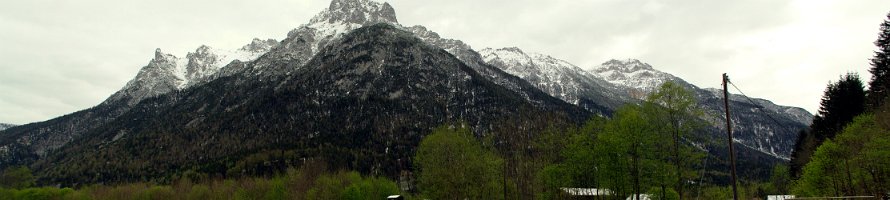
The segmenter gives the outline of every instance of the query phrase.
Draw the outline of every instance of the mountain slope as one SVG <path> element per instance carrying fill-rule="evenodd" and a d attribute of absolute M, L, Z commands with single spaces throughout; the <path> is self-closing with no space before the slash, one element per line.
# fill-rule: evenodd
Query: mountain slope
<path fill-rule="evenodd" d="M 290 73 L 294 69 L 290 67 L 300 67 L 331 42 L 336 40 L 353 30 L 364 26 L 382 23 L 398 25 L 394 9 L 387 3 L 382 3 L 366 0 L 333 0 L 327 9 L 314 16 L 310 22 L 290 31 L 277 47 L 272 52 L 261 57 L 259 61 L 249 67 L 243 66 L 234 66 L 227 69 L 219 76 L 227 76 L 242 71 L 250 71 L 249 73 L 261 75 L 265 77 Z M 291 65 L 280 65 L 284 62 L 291 63 Z"/>
<path fill-rule="evenodd" d="M 743 145 L 784 160 L 789 159 L 798 131 L 807 127 L 812 119 L 813 115 L 801 108 L 776 105 L 768 100 L 754 98 L 757 104 L 753 104 L 742 95 L 732 95 L 730 99 L 730 107 L 732 114 L 733 126 L 735 141 Z M 592 70 L 591 74 L 621 87 L 626 87 L 628 91 L 634 91 L 644 95 L 656 90 L 658 86 L 667 81 L 672 81 L 680 84 L 693 91 L 706 115 L 704 120 L 709 122 L 715 127 L 724 130 L 724 110 L 722 90 L 714 89 L 703 89 L 691 84 L 676 76 L 656 70 L 650 65 L 635 59 L 611 60 Z"/>
<path fill-rule="evenodd" d="M 0 167 L 29 163 L 81 136 L 84 132 L 101 126 L 115 119 L 143 100 L 170 93 L 183 91 L 191 87 L 200 85 L 222 77 L 230 76 L 248 70 L 246 63 L 263 58 L 262 62 L 250 65 L 252 73 L 264 75 L 286 73 L 292 69 L 264 69 L 270 62 L 291 63 L 296 66 L 301 66 L 329 41 L 340 37 L 349 31 L 362 26 L 379 22 L 395 23 L 395 13 L 388 4 L 362 0 L 334 0 L 328 9 L 315 16 L 310 23 L 290 32 L 285 40 L 278 42 L 272 39 L 266 40 L 255 39 L 250 43 L 237 50 L 224 50 L 203 46 L 183 57 L 167 54 L 157 49 L 153 59 L 130 81 L 124 87 L 97 106 L 46 121 L 24 125 L 8 131 L 0 136 L 0 148 L 8 149 L 0 152 Z M 266 54 L 273 49 L 277 49 L 274 54 Z"/>
<path fill-rule="evenodd" d="M 0 148 L 7 150 L 0 151 L 0 167 L 29 163 L 66 144 L 81 136 L 84 132 L 101 126 L 128 112 L 131 107 L 146 99 L 181 90 L 208 82 L 216 77 L 216 73 L 225 65 L 233 62 L 253 60 L 276 45 L 274 40 L 265 40 L 254 39 L 251 43 L 235 51 L 219 50 L 206 46 L 202 46 L 182 58 L 163 53 L 160 49 L 156 50 L 154 58 L 140 70 L 138 74 L 120 90 L 112 95 L 99 105 L 49 120 L 18 126 L 5 131 L 0 137 Z"/>
<path fill-rule="evenodd" d="M 156 49 L 154 58 L 150 61 L 148 65 L 142 68 L 133 80 L 129 81 L 122 89 L 109 97 L 105 103 L 125 102 L 131 106 L 144 99 L 180 90 L 212 80 L 220 69 L 234 61 L 248 62 L 255 59 L 264 54 L 278 44 L 274 39 L 264 40 L 255 39 L 250 43 L 235 51 L 216 49 L 203 45 L 188 54 L 183 58 L 164 53 L 160 49 Z"/>
<path fill-rule="evenodd" d="M 542 54 L 532 53 L 527 54 L 520 49 L 515 47 L 495 49 L 487 48 L 480 51 L 485 62 L 497 67 L 506 72 L 524 79 L 543 91 L 566 102 L 586 108 L 592 111 L 607 110 L 608 112 L 634 100 L 619 88 L 592 75 L 571 63 Z"/>
<path fill-rule="evenodd" d="M 683 80 L 667 73 L 656 70 L 650 65 L 635 59 L 619 60 L 612 59 L 606 62 L 591 71 L 591 74 L 604 80 L 621 87 L 629 88 L 632 93 L 636 93 L 637 98 L 641 98 L 640 94 L 647 94 L 657 90 L 660 85 L 667 81 L 671 81 L 687 85 L 691 85 Z"/>
<path fill-rule="evenodd" d="M 173 174 L 189 169 L 210 173 L 227 173 L 221 170 L 249 164 L 247 157 L 263 152 L 293 150 L 281 161 L 296 162 L 302 159 L 316 157 L 326 159 L 331 165 L 394 176 L 408 167 L 413 150 L 423 135 L 439 124 L 463 120 L 473 127 L 483 128 L 502 118 L 516 118 L 520 121 L 534 121 L 551 114 L 584 120 L 590 113 L 539 92 L 530 98 L 539 103 L 534 104 L 513 92 L 488 80 L 445 51 L 426 44 L 407 32 L 388 24 L 379 24 L 356 30 L 324 48 L 305 65 L 287 76 L 279 76 L 272 82 L 250 78 L 249 73 L 220 78 L 198 87 L 145 100 L 109 124 L 90 131 L 83 137 L 36 164 L 36 171 L 45 177 L 54 177 L 48 181 L 65 183 L 80 182 L 137 180 L 141 177 Z M 82 180 L 86 175 L 94 180 Z"/>
<path fill-rule="evenodd" d="M 324 159 L 333 166 L 355 169 L 366 173 L 393 176 L 411 167 L 411 154 L 422 136 L 434 126 L 463 121 L 480 134 L 499 126 L 522 124 L 522 128 L 551 121 L 581 122 L 593 114 L 607 115 L 625 103 L 633 103 L 666 80 L 677 81 L 692 89 L 709 111 L 715 129 L 719 126 L 722 101 L 713 90 L 702 89 L 638 61 L 609 61 L 602 71 L 585 71 L 565 61 L 541 54 L 528 54 L 518 49 L 484 49 L 478 52 L 459 40 L 443 38 L 422 26 L 403 27 L 398 23 L 391 5 L 365 0 L 334 0 L 329 7 L 317 15 L 308 23 L 293 30 L 281 41 L 256 39 L 239 50 L 228 51 L 202 46 L 182 58 L 156 50 L 155 57 L 127 85 L 100 105 L 47 121 L 13 127 L 0 133 L 0 167 L 23 164 L 32 166 L 44 181 L 56 183 L 79 183 L 145 180 L 170 181 L 165 179 L 192 172 L 223 176 L 272 170 L 317 158 Z M 778 128 L 796 128 L 811 115 L 803 110 L 775 105 L 760 99 L 755 100 L 778 115 L 781 126 L 773 126 L 754 110 L 759 109 L 739 96 L 733 96 L 738 142 L 759 151 L 741 147 L 746 156 L 739 161 L 754 166 L 778 160 L 757 152 L 764 152 L 779 158 L 786 152 L 787 134 L 779 133 Z M 714 139 L 720 136 L 719 130 L 708 130 Z M 255 160 L 272 160 L 256 164 Z"/>
<path fill-rule="evenodd" d="M 0 123 L 0 131 L 16 126 L 17 125 L 2 123 Z"/>

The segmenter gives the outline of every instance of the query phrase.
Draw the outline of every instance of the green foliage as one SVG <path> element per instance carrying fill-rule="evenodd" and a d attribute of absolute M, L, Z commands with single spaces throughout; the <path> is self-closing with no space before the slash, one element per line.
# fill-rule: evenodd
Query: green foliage
<path fill-rule="evenodd" d="M 863 88 L 863 84 L 858 75 L 854 73 L 848 73 L 835 83 L 829 83 L 820 102 L 820 108 L 811 125 L 808 133 L 802 134 L 795 146 L 791 162 L 792 172 L 801 172 L 799 168 L 807 164 L 811 160 L 810 156 L 823 141 L 834 138 L 836 134 L 840 133 L 846 124 L 852 121 L 854 117 L 860 115 L 865 109 L 865 92 Z"/>
<path fill-rule="evenodd" d="M 432 199 L 498 199 L 502 198 L 503 185 L 500 171 L 503 161 L 490 151 L 483 149 L 466 125 L 459 125 L 456 127 L 440 126 L 422 140 L 415 156 L 415 165 L 419 171 L 418 185 L 424 197 Z"/>
<path fill-rule="evenodd" d="M 818 140 L 830 139 L 840 132 L 846 124 L 850 122 L 857 116 L 863 112 L 865 107 L 864 104 L 865 93 L 863 88 L 863 84 L 858 75 L 853 73 L 849 73 L 842 77 L 839 82 L 829 84 L 821 101 L 818 114 L 815 118 L 811 127 L 813 132 Z"/>
<path fill-rule="evenodd" d="M 388 179 L 379 177 L 372 177 L 364 178 L 355 172 L 341 172 L 333 174 L 326 174 L 319 177 L 312 188 L 307 191 L 306 199 L 336 199 L 353 200 L 376 199 L 384 199 L 390 195 L 400 194 L 400 191 L 396 183 Z"/>
<path fill-rule="evenodd" d="M 539 172 L 537 176 L 537 180 L 542 184 L 543 189 L 535 196 L 539 199 L 561 199 L 563 193 L 560 188 L 565 187 L 569 187 L 571 184 L 570 176 L 565 175 L 570 173 L 568 173 L 566 167 L 560 164 L 553 164 L 545 167 Z"/>
<path fill-rule="evenodd" d="M 153 186 L 137 194 L 135 199 L 140 200 L 165 200 L 172 199 L 176 194 L 170 186 Z"/>
<path fill-rule="evenodd" d="M 194 200 L 211 199 L 213 196 L 213 191 L 208 186 L 204 185 L 193 185 L 186 197 L 190 200 Z"/>
<path fill-rule="evenodd" d="M 271 180 L 271 188 L 268 190 L 264 196 L 264 199 L 272 200 L 283 199 L 287 199 L 288 196 L 284 182 L 284 180 L 280 178 L 275 178 Z"/>
<path fill-rule="evenodd" d="M 791 185 L 791 177 L 789 169 L 786 165 L 780 165 L 775 166 L 771 172 L 770 181 L 772 191 L 768 191 L 774 194 L 788 194 L 789 190 L 789 186 Z"/>
<path fill-rule="evenodd" d="M 605 188 L 612 188 L 619 195 L 631 194 L 644 192 L 642 188 L 649 188 L 654 180 L 648 179 L 656 176 L 657 171 L 663 168 L 658 161 L 659 156 L 655 154 L 657 150 L 655 146 L 659 143 L 655 134 L 652 134 L 654 127 L 646 119 L 640 107 L 628 104 L 617 111 L 614 118 L 607 123 L 603 132 L 598 137 L 598 144 L 602 149 L 598 152 L 601 158 L 605 158 L 604 162 L 601 162 L 601 169 L 605 172 L 602 177 Z"/>
<path fill-rule="evenodd" d="M 5 188 L 13 188 L 18 189 L 30 187 L 34 186 L 36 178 L 32 174 L 30 169 L 24 166 L 18 167 L 10 167 L 5 169 L 0 176 L 0 187 Z"/>
<path fill-rule="evenodd" d="M 653 199 L 666 200 L 677 200 L 681 199 L 679 193 L 671 188 L 652 187 L 647 193 L 653 195 L 649 198 Z"/>
<path fill-rule="evenodd" d="M 733 199 L 733 192 L 731 187 L 708 187 L 701 190 L 699 198 L 702 199 L 712 199 L 716 200 L 721 199 Z"/>
<path fill-rule="evenodd" d="M 666 194 L 668 199 L 681 196 L 682 184 L 698 176 L 694 169 L 704 155 L 688 143 L 697 139 L 692 137 L 692 133 L 705 125 L 698 119 L 704 114 L 698 107 L 693 94 L 678 84 L 666 81 L 658 90 L 647 97 L 647 101 L 643 106 L 627 105 L 619 109 L 611 119 L 597 117 L 593 118 L 578 129 L 569 130 L 567 134 L 563 134 L 559 144 L 561 151 L 558 162 L 548 165 L 539 172 L 537 177 L 543 188 L 537 197 L 544 199 L 562 199 L 564 194 L 559 188 L 563 187 L 580 188 L 595 188 L 608 189 L 614 192 L 616 196 L 626 196 L 637 193 L 644 193 L 650 187 L 658 188 L 658 195 Z"/>
<path fill-rule="evenodd" d="M 813 156 L 811 162 L 804 167 L 802 176 L 795 184 L 792 190 L 794 194 L 801 196 L 839 196 L 866 195 L 883 196 L 888 190 L 888 185 L 886 180 L 890 180 L 890 158 L 886 155 L 890 155 L 890 131 L 882 128 L 876 124 L 874 115 L 865 114 L 856 118 L 833 140 L 828 140 L 818 147 Z"/>
<path fill-rule="evenodd" d="M 349 200 L 362 200 L 385 199 L 387 196 L 392 195 L 399 194 L 399 189 L 395 183 L 389 180 L 381 178 L 368 178 L 363 180 L 358 183 L 353 184 L 346 188 L 343 192 L 340 199 Z"/>
<path fill-rule="evenodd" d="M 333 173 L 319 172 L 315 174 L 319 165 L 308 162 L 301 169 L 290 169 L 284 174 L 270 178 L 245 178 L 221 180 L 210 180 L 198 183 L 192 183 L 186 180 L 177 181 L 174 185 L 154 185 L 143 183 L 135 183 L 113 186 L 96 185 L 85 187 L 79 189 L 46 187 L 40 188 L 8 189 L 0 188 L 0 200 L 38 199 L 69 200 L 108 199 L 112 200 L 193 199 L 240 199 L 263 200 L 298 199 L 383 199 L 387 196 L 401 193 L 395 182 L 383 177 L 363 177 L 356 172 L 345 172 Z"/>
<path fill-rule="evenodd" d="M 357 183 L 361 181 L 361 176 L 354 172 L 342 172 L 332 175 L 322 175 L 315 181 L 315 185 L 307 192 L 306 199 L 339 199 L 342 194 L 343 194 L 345 189 L 351 185 Z"/>
<path fill-rule="evenodd" d="M 693 132 L 706 126 L 700 119 L 704 114 L 703 110 L 699 107 L 695 96 L 691 91 L 672 81 L 662 83 L 658 90 L 649 95 L 643 109 L 647 115 L 648 123 L 654 124 L 657 140 L 670 142 L 657 143 L 655 152 L 664 158 L 662 162 L 669 162 L 673 169 L 662 168 L 655 178 L 660 186 L 673 186 L 678 195 L 683 195 L 684 183 L 698 176 L 693 169 L 695 164 L 701 163 L 701 159 L 704 155 L 691 145 L 683 144 L 687 141 L 694 141 Z M 670 165 L 659 165 L 664 168 Z"/>
<path fill-rule="evenodd" d="M 68 188 L 63 188 L 43 187 L 41 188 L 10 189 L 0 189 L 0 200 L 47 200 L 83 200 L 90 198 L 81 191 L 76 191 L 72 189 Z"/>

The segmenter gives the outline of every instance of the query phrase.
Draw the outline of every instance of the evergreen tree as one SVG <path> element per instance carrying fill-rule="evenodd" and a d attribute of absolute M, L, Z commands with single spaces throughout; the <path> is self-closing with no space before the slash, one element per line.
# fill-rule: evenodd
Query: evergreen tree
<path fill-rule="evenodd" d="M 881 127 L 876 121 L 880 116 L 869 114 L 864 114 L 857 117 L 847 125 L 836 137 L 828 139 L 818 147 L 812 157 L 812 161 L 805 166 L 800 179 L 796 181 L 792 189 L 792 193 L 799 196 L 874 196 L 878 199 L 884 199 L 890 186 L 886 180 L 890 180 L 890 160 L 887 156 L 890 152 L 890 131 Z"/>
<path fill-rule="evenodd" d="M 880 107 L 885 101 L 884 101 L 890 93 L 890 13 L 888 13 L 888 19 L 883 22 L 880 27 L 880 31 L 878 39 L 874 43 L 878 49 L 875 53 L 874 58 L 871 59 L 872 68 L 868 70 L 873 75 L 869 83 L 868 99 L 869 107 L 874 108 Z"/>
<path fill-rule="evenodd" d="M 813 151 L 818 146 L 814 137 L 808 130 L 800 130 L 798 135 L 793 151 L 791 155 L 791 159 L 789 163 L 789 171 L 791 176 L 795 178 L 799 177 L 801 175 L 803 167 L 806 165 L 812 155 Z"/>
<path fill-rule="evenodd" d="M 865 92 L 863 88 L 863 84 L 858 75 L 854 73 L 849 73 L 841 77 L 840 81 L 828 85 L 822 98 L 817 116 L 815 116 L 809 132 L 802 132 L 799 137 L 792 154 L 791 169 L 792 174 L 796 176 L 800 176 L 801 168 L 809 162 L 811 156 L 818 146 L 827 139 L 833 138 L 848 123 L 855 117 L 863 112 L 865 108 Z"/>
<path fill-rule="evenodd" d="M 812 131 L 818 141 L 823 141 L 826 139 L 831 138 L 856 116 L 860 114 L 864 111 L 865 92 L 863 88 L 863 84 L 858 75 L 854 73 L 850 73 L 841 77 L 841 81 L 829 85 L 825 92 L 820 104 L 820 109 L 811 126 Z"/>

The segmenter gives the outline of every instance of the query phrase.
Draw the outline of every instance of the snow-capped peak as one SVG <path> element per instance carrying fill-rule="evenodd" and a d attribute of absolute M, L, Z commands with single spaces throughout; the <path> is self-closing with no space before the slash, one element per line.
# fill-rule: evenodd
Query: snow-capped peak
<path fill-rule="evenodd" d="M 633 72 L 643 70 L 654 70 L 652 66 L 646 63 L 644 63 L 636 59 L 630 59 L 620 60 L 612 59 L 602 64 L 598 70 L 614 70 L 624 72 Z"/>
<path fill-rule="evenodd" d="M 494 62 L 499 62 L 503 64 L 495 66 L 501 66 L 502 70 L 511 74 L 524 78 L 540 71 L 535 64 L 531 56 L 530 56 L 517 47 L 507 47 L 498 49 L 486 48 L 479 51 L 485 62 L 491 64 Z"/>
<path fill-rule="evenodd" d="M 527 53 L 516 47 L 508 47 L 497 49 L 487 48 L 479 51 L 486 63 L 499 68 L 508 73 L 524 79 L 539 89 L 553 96 L 561 99 L 569 103 L 592 109 L 598 109 L 603 106 L 608 107 L 616 107 L 623 103 L 617 101 L 625 98 L 614 86 L 604 81 L 596 79 L 594 75 L 566 61 L 548 55 L 536 53 Z M 591 101 L 595 101 L 597 105 L 593 106 Z"/>
<path fill-rule="evenodd" d="M 611 83 L 617 85 L 640 90 L 643 94 L 647 94 L 656 89 L 665 82 L 669 81 L 686 82 L 670 74 L 656 70 L 650 65 L 635 59 L 630 59 L 620 60 L 612 59 L 602 64 L 598 67 L 592 70 L 591 73 L 598 77 Z"/>
<path fill-rule="evenodd" d="M 280 43 L 278 48 L 272 52 L 267 58 L 271 60 L 285 60 L 294 61 L 297 66 L 300 66 L 307 61 L 321 49 L 351 31 L 360 27 L 380 23 L 388 23 L 400 27 L 396 18 L 394 9 L 387 3 L 383 3 L 367 0 L 333 0 L 328 8 L 324 10 L 312 18 L 309 23 L 294 29 L 288 33 L 287 37 Z M 287 73 L 288 69 L 265 69 L 269 62 L 261 61 L 260 64 L 254 65 L 252 71 L 255 73 Z"/>
<path fill-rule="evenodd" d="M 177 59 L 177 57 L 171 54 L 167 54 L 163 52 L 160 48 L 156 48 L 155 52 L 154 57 L 151 61 L 152 62 L 165 62 L 172 61 Z"/>
<path fill-rule="evenodd" d="M 178 83 L 179 90 L 196 84 L 206 82 L 222 68 L 233 61 L 237 60 L 245 62 L 254 60 L 271 49 L 278 42 L 273 39 L 269 39 L 264 41 L 255 38 L 252 42 L 237 50 L 230 50 L 218 49 L 203 45 L 199 47 L 193 52 L 188 53 L 185 59 L 179 62 L 177 66 L 177 77 L 183 77 L 182 81 Z"/>
<path fill-rule="evenodd" d="M 581 74 L 588 74 L 580 68 L 568 62 L 551 56 L 538 53 L 527 53 L 516 47 L 506 47 L 497 49 L 487 48 L 480 51 L 484 61 L 491 64 L 496 62 L 505 71 L 511 74 L 524 78 L 534 75 L 549 74 L 553 75 L 563 73 L 560 71 L 572 71 Z"/>
<path fill-rule="evenodd" d="M 264 41 L 255 38 L 252 43 L 237 50 L 223 50 L 204 45 L 199 46 L 194 52 L 189 52 L 185 57 L 178 57 L 174 55 L 165 53 L 159 47 L 155 51 L 154 57 L 147 65 L 143 67 L 133 80 L 129 81 L 126 86 L 105 101 L 113 101 L 124 100 L 131 105 L 135 104 L 143 99 L 190 87 L 211 80 L 220 69 L 235 60 L 245 61 L 252 61 L 269 51 L 277 42 L 271 39 Z"/>
<path fill-rule="evenodd" d="M 273 39 L 262 40 L 258 38 L 254 38 L 251 43 L 246 45 L 239 49 L 240 51 L 256 53 L 264 53 L 269 51 L 275 46 L 279 43 L 277 41 Z"/>
<path fill-rule="evenodd" d="M 340 23 L 352 23 L 356 24 L 379 23 L 384 22 L 394 24 L 398 24 L 394 9 L 387 3 L 380 3 L 368 0 L 333 0 L 328 9 L 317 15 L 311 19 L 310 24 L 323 23 L 333 24 Z"/>

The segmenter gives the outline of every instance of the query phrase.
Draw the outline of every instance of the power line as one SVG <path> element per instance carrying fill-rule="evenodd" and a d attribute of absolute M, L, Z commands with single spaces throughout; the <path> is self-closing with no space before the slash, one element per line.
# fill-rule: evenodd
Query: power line
<path fill-rule="evenodd" d="M 728 80 L 727 82 L 735 88 L 744 97 L 751 103 L 759 110 L 760 110 L 772 121 L 778 126 L 786 131 L 790 133 L 794 133 L 788 129 L 771 116 L 769 112 L 764 111 L 763 108 L 765 108 L 754 101 L 747 95 L 741 90 L 732 82 Z"/>

